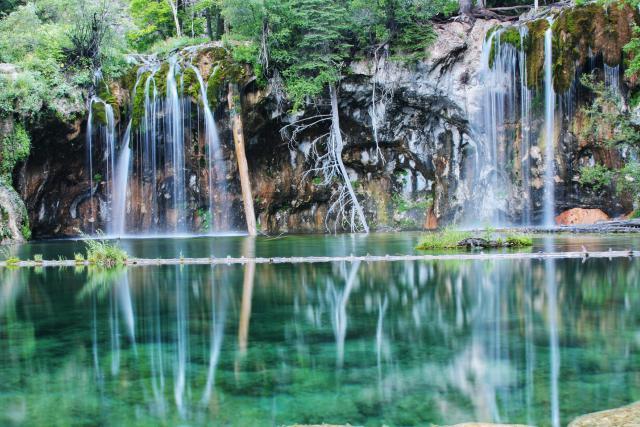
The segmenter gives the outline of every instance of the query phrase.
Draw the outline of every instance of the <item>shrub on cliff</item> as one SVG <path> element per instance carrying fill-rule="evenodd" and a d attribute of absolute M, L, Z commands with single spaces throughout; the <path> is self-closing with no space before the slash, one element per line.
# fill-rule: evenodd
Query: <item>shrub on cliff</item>
<path fill-rule="evenodd" d="M 29 136 L 24 128 L 21 124 L 16 124 L 11 134 L 4 137 L 1 142 L 0 147 L 0 179 L 9 185 L 11 184 L 11 174 L 17 162 L 24 160 L 28 157 L 30 149 L 30 140 Z"/>

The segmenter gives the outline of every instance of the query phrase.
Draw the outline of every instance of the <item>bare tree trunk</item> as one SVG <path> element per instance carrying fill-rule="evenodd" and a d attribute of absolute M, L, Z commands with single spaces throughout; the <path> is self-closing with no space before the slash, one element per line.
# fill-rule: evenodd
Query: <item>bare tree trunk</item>
<path fill-rule="evenodd" d="M 228 98 L 228 105 L 231 116 L 236 155 L 241 184 L 242 194 L 248 234 L 253 237 L 257 234 L 255 213 L 254 210 L 251 186 L 248 170 L 248 165 L 246 157 L 241 109 L 239 92 L 237 84 L 229 83 Z"/>
<path fill-rule="evenodd" d="M 182 33 L 180 24 L 178 16 L 178 10 L 176 2 L 173 0 L 167 0 L 171 8 L 174 21 L 176 28 L 177 35 L 178 37 L 182 37 Z"/>
<path fill-rule="evenodd" d="M 353 207 L 363 228 L 366 233 L 369 233 L 369 228 L 365 217 L 354 191 L 348 174 L 342 160 L 342 152 L 344 144 L 342 138 L 339 119 L 339 113 L 336 88 L 331 84 L 330 89 L 332 120 L 332 134 L 335 144 L 335 159 L 338 165 L 339 171 L 343 178 L 344 183 L 350 196 Z"/>
<path fill-rule="evenodd" d="M 471 13 L 472 7 L 472 1 L 470 0 L 459 0 L 459 13 L 462 14 L 467 15 Z"/>

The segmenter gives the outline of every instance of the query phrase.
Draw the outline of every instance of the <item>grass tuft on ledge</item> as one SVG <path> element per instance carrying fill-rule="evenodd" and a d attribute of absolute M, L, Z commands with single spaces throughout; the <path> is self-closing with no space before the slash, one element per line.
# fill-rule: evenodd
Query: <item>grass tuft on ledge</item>
<path fill-rule="evenodd" d="M 521 234 L 508 234 L 506 240 L 507 246 L 512 247 L 528 247 L 533 246 L 533 238 L 531 235 Z"/>
<path fill-rule="evenodd" d="M 459 247 L 459 242 L 472 236 L 470 232 L 461 231 L 450 229 L 445 229 L 442 231 L 427 234 L 421 242 L 415 249 L 421 250 L 442 249 L 455 249 Z"/>
<path fill-rule="evenodd" d="M 487 230 L 481 235 L 477 235 L 470 232 L 460 231 L 450 229 L 446 229 L 442 231 L 427 234 L 416 248 L 419 250 L 430 250 L 486 248 L 516 248 L 529 247 L 533 245 L 533 238 L 529 235 L 517 233 L 510 233 L 505 236 L 500 236 L 492 230 Z"/>
<path fill-rule="evenodd" d="M 86 244 L 87 254 L 86 259 L 89 263 L 104 267 L 111 268 L 116 266 L 125 265 L 129 255 L 115 243 L 105 240 L 88 240 L 84 243 Z M 76 255 L 76 262 L 78 261 L 78 257 Z"/>

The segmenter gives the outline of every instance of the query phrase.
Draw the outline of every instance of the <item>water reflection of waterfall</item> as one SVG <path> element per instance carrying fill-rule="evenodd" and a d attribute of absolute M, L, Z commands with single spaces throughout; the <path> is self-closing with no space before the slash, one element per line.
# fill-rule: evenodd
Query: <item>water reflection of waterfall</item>
<path fill-rule="evenodd" d="M 194 233 L 230 230 L 230 200 L 226 184 L 227 177 L 224 157 L 208 95 L 208 78 L 216 69 L 203 71 L 193 62 L 196 55 L 186 56 L 175 54 L 164 65 L 153 58 L 140 66 L 131 96 L 130 117 L 125 118 L 130 125 L 119 138 L 120 111 L 116 115 L 110 98 L 104 100 L 94 96 L 89 104 L 89 117 L 87 129 L 87 143 L 89 178 L 92 196 L 97 189 L 102 189 L 99 198 L 91 197 L 91 224 L 103 224 L 110 235 Z M 190 86 L 192 75 L 199 87 L 196 95 Z M 159 94 L 158 87 L 167 88 Z"/>
<path fill-rule="evenodd" d="M 52 325 L 68 325 L 82 339 L 64 340 L 67 352 L 56 353 L 57 361 L 41 368 L 34 378 L 65 365 L 61 380 L 75 370 L 90 379 L 81 392 L 90 396 L 151 424 L 224 424 L 226 420 L 254 416 L 284 426 L 294 420 L 320 421 L 317 414 L 348 414 L 349 419 L 326 420 L 365 424 L 410 425 L 449 424 L 475 421 L 564 426 L 575 414 L 565 402 L 577 389 L 585 393 L 584 402 L 603 392 L 609 399 L 593 409 L 629 399 L 629 391 L 640 390 L 640 383 L 626 373 L 635 368 L 632 347 L 638 325 L 632 308 L 640 302 L 640 271 L 632 261 L 616 263 L 616 275 L 605 268 L 610 261 L 590 259 L 583 264 L 573 260 L 458 262 L 321 263 L 310 265 L 254 265 L 258 286 L 243 286 L 253 274 L 243 266 L 140 267 L 101 276 L 94 273 L 70 273 L 69 285 L 55 292 L 78 288 L 86 300 L 60 296 L 50 308 L 33 311 L 43 299 L 32 289 L 51 280 L 51 275 L 12 282 L 12 271 L 0 272 L 0 362 L 8 369 L 15 365 L 26 371 L 44 356 L 31 345 L 6 346 L 24 333 L 49 339 Z M 565 350 L 577 361 L 568 367 L 560 362 Z M 20 326 L 29 321 L 42 322 L 34 329 Z M 609 337 L 611 329 L 623 331 L 614 340 Z M 55 377 L 44 377 L 48 384 L 55 384 Z M 612 380 L 597 382 L 605 375 L 612 375 Z M 606 282 L 616 283 L 611 287 L 601 287 Z"/>
<path fill-rule="evenodd" d="M 545 260 L 545 271 L 546 291 L 548 300 L 547 305 L 547 309 L 549 336 L 550 392 L 551 414 L 551 425 L 554 427 L 560 427 L 559 388 L 560 360 L 559 346 L 558 315 L 558 291 L 556 277 L 556 259 L 549 258 Z M 550 237 L 545 240 L 545 250 L 549 252 L 553 250 L 553 244 Z"/>

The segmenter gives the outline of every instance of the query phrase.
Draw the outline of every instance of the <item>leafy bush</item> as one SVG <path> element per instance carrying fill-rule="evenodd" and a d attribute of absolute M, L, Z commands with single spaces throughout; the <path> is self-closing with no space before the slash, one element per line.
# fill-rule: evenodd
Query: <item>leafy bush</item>
<path fill-rule="evenodd" d="M 613 172 L 604 166 L 598 164 L 594 166 L 584 167 L 580 168 L 580 175 L 579 182 L 583 185 L 591 186 L 594 190 L 598 191 L 610 185 L 613 177 Z"/>
<path fill-rule="evenodd" d="M 30 140 L 29 136 L 24 128 L 21 124 L 16 124 L 14 127 L 13 132 L 2 140 L 0 147 L 1 151 L 0 174 L 0 179 L 9 184 L 12 182 L 11 176 L 13 169 L 18 162 L 24 160 L 28 157 L 30 150 Z"/>

